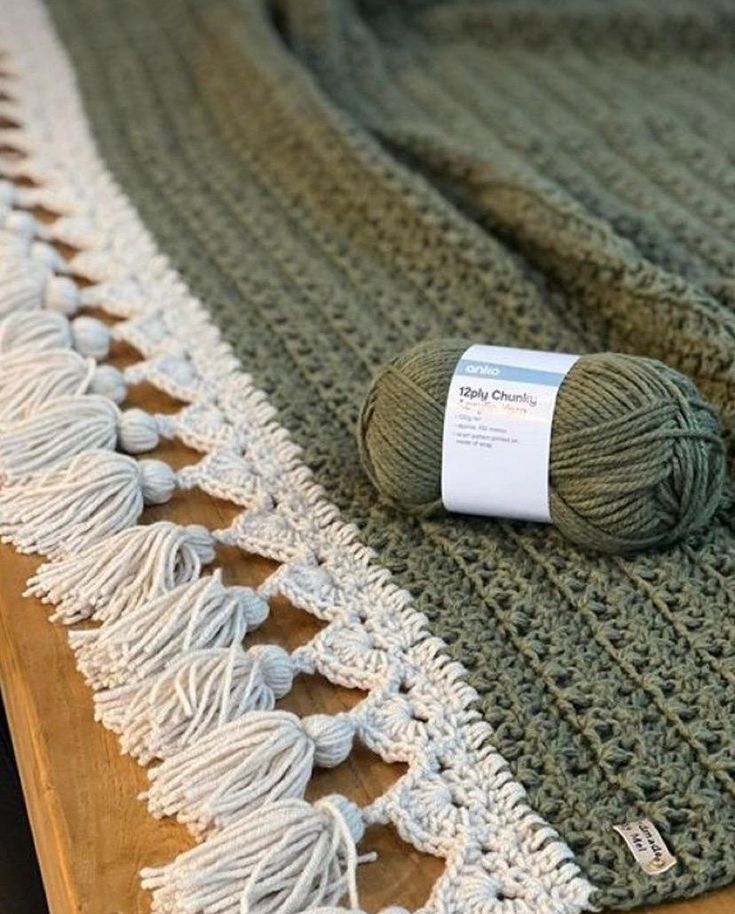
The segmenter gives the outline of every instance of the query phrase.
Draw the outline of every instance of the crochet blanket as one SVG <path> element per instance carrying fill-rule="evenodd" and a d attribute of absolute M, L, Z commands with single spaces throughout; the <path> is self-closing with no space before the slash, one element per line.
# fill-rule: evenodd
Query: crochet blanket
<path fill-rule="evenodd" d="M 392 821 L 405 841 L 447 860 L 425 914 L 572 914 L 693 895 L 735 879 L 734 509 L 730 499 L 707 530 L 664 552 L 621 558 L 581 552 L 547 526 L 468 518 L 410 519 L 380 504 L 360 469 L 353 430 L 362 397 L 375 367 L 411 344 L 430 337 L 461 336 L 495 344 L 577 352 L 611 349 L 657 357 L 690 375 L 720 411 L 729 441 L 734 426 L 735 8 L 724 0 L 612 0 L 158 0 L 0 0 L 1 145 L 23 155 L 2 157 L 0 310 L 26 316 L 0 333 L 0 532 L 20 548 L 51 556 L 30 584 L 64 622 L 101 618 L 103 627 L 73 632 L 70 642 L 96 695 L 97 715 L 143 763 L 158 758 L 148 802 L 154 814 L 177 814 L 202 837 L 199 846 L 143 875 L 159 912 L 285 914 L 358 900 L 354 884 L 362 827 Z M 362 811 L 341 797 L 309 804 L 301 799 L 313 764 L 339 764 L 355 738 L 408 770 L 387 793 Z M 243 511 L 226 531 L 136 525 L 142 506 L 194 485 L 237 503 Z M 316 672 L 365 692 L 364 702 L 343 718 L 300 721 L 272 708 L 295 674 Z M 293 654 L 239 644 L 278 593 L 326 621 L 323 631 Z M 230 543 L 282 563 L 257 593 L 228 587 L 202 569 L 216 543 Z M 122 378 L 104 370 L 101 328 L 57 316 L 99 306 L 119 320 L 112 332 L 142 353 Z M 114 404 L 137 381 L 148 381 L 183 402 L 173 416 L 130 416 Z M 164 434 L 202 452 L 202 461 L 178 473 L 155 461 L 131 459 Z M 36 474 L 39 428 L 33 419 L 63 430 L 81 417 Z M 58 258 L 50 242 L 72 246 L 71 261 Z M 59 217 L 43 224 L 30 215 L 39 206 Z"/>

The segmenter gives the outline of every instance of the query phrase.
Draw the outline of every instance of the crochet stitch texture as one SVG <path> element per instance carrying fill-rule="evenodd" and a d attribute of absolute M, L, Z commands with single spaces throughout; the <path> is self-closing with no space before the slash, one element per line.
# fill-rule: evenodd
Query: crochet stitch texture
<path fill-rule="evenodd" d="M 506 3 L 350 0 L 49 0 L 49 8 L 73 62 L 98 149 L 164 252 L 205 306 L 248 372 L 269 396 L 327 494 L 425 615 L 479 695 L 478 708 L 532 809 L 558 830 L 596 891 L 593 904 L 612 909 L 700 892 L 735 879 L 735 667 L 733 613 L 735 512 L 729 499 L 709 529 L 668 551 L 622 559 L 582 553 L 550 528 L 477 519 L 422 520 L 404 517 L 379 504 L 360 470 L 353 430 L 363 393 L 376 366 L 422 338 L 460 336 L 491 343 L 578 352 L 612 349 L 657 357 L 688 373 L 719 410 L 731 441 L 734 422 L 735 289 L 733 285 L 735 154 L 735 12 L 729 2 Z M 655 879 L 642 873 L 612 826 L 643 818 L 652 819 L 679 863 Z"/>

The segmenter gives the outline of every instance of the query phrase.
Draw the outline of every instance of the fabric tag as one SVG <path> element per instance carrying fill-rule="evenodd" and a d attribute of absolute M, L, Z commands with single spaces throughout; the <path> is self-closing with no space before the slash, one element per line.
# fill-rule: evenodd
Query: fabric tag
<path fill-rule="evenodd" d="M 447 511 L 550 522 L 548 489 L 550 438 L 557 393 L 566 374 L 579 357 L 575 355 L 481 345 L 473 345 L 466 350 L 456 365 L 449 389 L 444 417 L 442 463 L 442 502 Z"/>
<path fill-rule="evenodd" d="M 613 826 L 614 830 L 622 836 L 633 856 L 643 871 L 649 875 L 654 876 L 664 873 L 676 864 L 676 858 L 672 855 L 654 824 L 649 819 L 644 819 Z"/>

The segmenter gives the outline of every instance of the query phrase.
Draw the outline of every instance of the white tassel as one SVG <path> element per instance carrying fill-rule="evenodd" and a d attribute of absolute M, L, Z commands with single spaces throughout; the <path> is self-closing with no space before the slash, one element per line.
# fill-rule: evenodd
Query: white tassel
<path fill-rule="evenodd" d="M 320 799 L 313 804 L 299 799 L 282 799 L 238 818 L 224 829 L 210 836 L 201 844 L 181 854 L 165 867 L 144 869 L 141 874 L 143 887 L 153 891 L 152 910 L 157 914 L 301 914 L 306 908 L 335 905 L 347 894 L 352 908 L 359 908 L 355 873 L 358 864 L 375 856 L 358 857 L 356 844 L 362 837 L 365 825 L 361 809 L 339 794 Z"/>
<path fill-rule="evenodd" d="M 13 206 L 17 201 L 17 197 L 18 197 L 15 184 L 11 181 L 0 178 L 0 204 L 7 206 Z"/>
<path fill-rule="evenodd" d="M 9 230 L 4 227 L 0 227 L 0 277 L 5 273 L 5 264 L 14 267 L 16 260 L 24 260 L 30 258 L 30 254 L 31 240 L 27 237 Z"/>
<path fill-rule="evenodd" d="M 29 353 L 59 349 L 73 349 L 83 356 L 100 360 L 106 358 L 109 353 L 111 334 L 107 327 L 98 319 L 87 316 L 81 316 L 71 320 L 58 312 L 42 310 L 33 312 L 14 312 L 0 319 L 0 353 L 16 352 L 21 351 Z"/>
<path fill-rule="evenodd" d="M 154 460 L 137 461 L 124 455 L 97 450 L 93 450 L 76 456 L 56 469 L 32 478 L 29 482 L 10 485 L 0 492 L 0 537 L 3 542 L 12 542 L 19 551 L 54 556 L 84 548 L 136 523 L 145 504 L 159 504 L 168 501 L 176 486 L 176 476 L 167 464 Z"/>
<path fill-rule="evenodd" d="M 247 711 L 272 709 L 276 700 L 289 692 L 295 671 L 290 656 L 281 648 L 274 645 L 256 646 L 245 652 L 239 642 L 228 649 L 218 648 L 188 652 L 172 661 L 163 673 L 151 676 L 139 683 L 99 692 L 95 695 L 95 718 L 120 735 L 122 751 L 132 755 L 145 765 L 154 758 L 164 759 L 201 738 L 212 729 L 242 715 Z"/>
<path fill-rule="evenodd" d="M 17 256 L 14 252 L 8 251 L 2 258 L 2 268 L 0 286 L 0 315 L 5 315 L 15 311 L 26 311 L 44 308 L 57 311 L 67 315 L 75 314 L 80 304 L 80 294 L 78 288 L 71 278 L 55 275 L 50 266 L 34 258 Z"/>
<path fill-rule="evenodd" d="M 48 311 L 36 312 L 13 312 L 0 320 L 0 354 L 12 352 L 37 353 L 55 349 L 74 349 L 82 355 L 99 360 L 105 358 L 109 352 L 110 332 L 100 320 L 85 316 L 79 317 L 71 321 L 61 313 Z"/>
<path fill-rule="evenodd" d="M 151 450 L 158 445 L 159 439 L 156 418 L 136 408 L 123 412 L 107 398 L 97 395 L 61 397 L 50 401 L 39 408 L 28 418 L 6 425 L 0 438 L 0 481 L 7 483 L 24 481 L 36 474 L 46 472 L 78 454 L 95 449 L 113 450 L 117 447 L 124 451 L 136 454 Z"/>
<path fill-rule="evenodd" d="M 68 559 L 41 565 L 30 579 L 25 595 L 40 598 L 45 604 L 58 604 L 52 620 L 70 624 L 89 618 L 114 621 L 143 602 L 155 599 L 181 585 L 199 578 L 201 566 L 214 560 L 214 540 L 206 528 L 199 525 L 180 526 L 169 521 L 161 521 L 150 525 L 132 527 Z"/>
<path fill-rule="evenodd" d="M 198 836 L 211 826 L 221 828 L 239 816 L 250 813 L 267 803 L 284 798 L 302 798 L 312 775 L 314 765 L 331 769 L 345 760 L 351 750 L 355 731 L 355 721 L 350 714 L 314 715 L 303 719 L 286 711 L 250 712 L 214 730 L 193 745 L 171 756 L 159 766 L 149 770 L 150 787 L 147 794 L 149 809 L 154 816 L 174 815 Z"/>
<path fill-rule="evenodd" d="M 99 628 L 69 632 L 69 641 L 76 654 L 77 666 L 89 685 L 96 689 L 136 682 L 163 671 L 169 662 L 186 651 L 229 646 L 242 640 L 246 634 L 264 621 L 268 613 L 268 604 L 247 587 L 224 587 L 221 572 L 217 570 L 213 575 L 183 584 L 165 595 L 139 605 L 113 624 L 109 622 Z"/>
<path fill-rule="evenodd" d="M 0 229 L 17 234 L 25 238 L 30 239 L 35 235 L 40 227 L 39 223 L 31 213 L 27 211 L 10 208 L 6 210 L 0 209 Z"/>
<path fill-rule="evenodd" d="M 38 241 L 19 233 L 0 228 L 0 277 L 21 275 L 21 282 L 27 260 L 46 269 L 45 270 L 63 274 L 68 271 L 68 263 L 58 250 L 44 241 Z M 67 282 L 58 287 L 67 293 L 61 298 L 61 306 L 57 303 L 56 310 L 64 309 L 63 301 L 71 301 L 73 293 Z M 38 298 L 21 298 L 19 304 L 25 303 L 31 308 L 39 307 L 44 303 L 38 304 Z M 7 313 L 0 309 L 0 314 Z M 48 278 L 49 272 L 43 275 Z"/>
<path fill-rule="evenodd" d="M 111 366 L 96 366 L 94 360 L 84 358 L 74 351 L 60 349 L 45 352 L 41 359 L 36 353 L 15 352 L 3 357 L 0 367 L 0 425 L 28 417 L 43 404 L 63 396 L 76 395 L 86 392 L 98 393 L 120 403 L 126 395 L 126 386 L 121 373 Z"/>

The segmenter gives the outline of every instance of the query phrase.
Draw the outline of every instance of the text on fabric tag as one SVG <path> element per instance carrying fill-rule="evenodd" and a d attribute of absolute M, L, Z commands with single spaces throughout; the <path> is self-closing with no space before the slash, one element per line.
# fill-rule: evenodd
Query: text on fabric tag
<path fill-rule="evenodd" d="M 676 859 L 669 850 L 655 825 L 647 818 L 626 823 L 622 825 L 614 825 L 613 828 L 622 836 L 633 856 L 643 871 L 652 876 L 662 874 L 675 865 Z"/>

